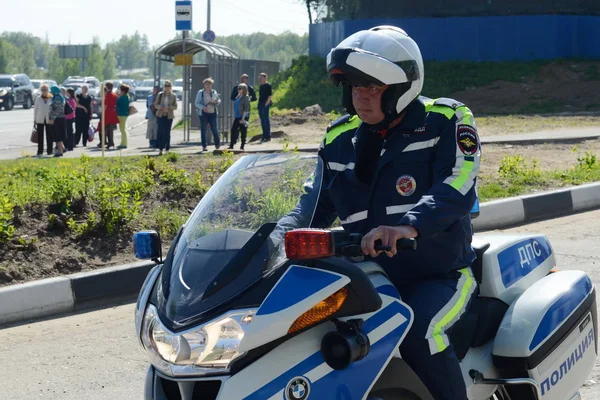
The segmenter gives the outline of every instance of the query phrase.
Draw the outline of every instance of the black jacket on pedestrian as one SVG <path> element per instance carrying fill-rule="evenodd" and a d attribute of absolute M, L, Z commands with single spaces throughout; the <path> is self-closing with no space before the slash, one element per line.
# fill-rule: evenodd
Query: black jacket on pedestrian
<path fill-rule="evenodd" d="M 248 93 L 250 97 L 250 101 L 252 102 L 257 100 L 256 94 L 253 87 L 249 84 L 245 84 L 248 86 Z M 238 93 L 238 88 L 239 84 L 238 84 L 233 87 L 231 94 L 231 101 L 235 101 L 236 98 Z"/>

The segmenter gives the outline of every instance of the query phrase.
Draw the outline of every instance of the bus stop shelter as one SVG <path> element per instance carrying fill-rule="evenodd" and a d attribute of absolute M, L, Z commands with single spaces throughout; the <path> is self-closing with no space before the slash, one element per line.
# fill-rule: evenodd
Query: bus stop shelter
<path fill-rule="evenodd" d="M 186 54 L 192 56 L 192 63 L 183 66 L 183 87 L 182 116 L 184 123 L 184 140 L 189 142 L 191 129 L 200 130 L 199 118 L 194 105 L 197 92 L 203 87 L 203 80 L 208 77 L 212 77 L 214 81 L 213 87 L 221 97 L 221 103 L 217 109 L 217 124 L 222 143 L 228 142 L 228 133 L 235 117 L 233 103 L 229 97 L 233 86 L 238 83 L 240 75 L 240 58 L 237 53 L 225 46 L 207 42 L 192 38 L 185 38 L 173 40 L 161 46 L 155 51 L 154 66 L 155 85 L 161 82 L 162 68 L 162 61 L 175 63 L 176 55 Z M 208 144 L 213 144 L 212 135 L 209 128 L 207 135 Z"/>

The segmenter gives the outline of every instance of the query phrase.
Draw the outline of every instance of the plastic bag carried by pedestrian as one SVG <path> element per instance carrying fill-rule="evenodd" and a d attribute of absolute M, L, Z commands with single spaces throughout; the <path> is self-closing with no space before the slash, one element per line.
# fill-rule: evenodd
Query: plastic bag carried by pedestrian
<path fill-rule="evenodd" d="M 38 143 L 39 139 L 39 135 L 35 125 L 34 123 L 34 126 L 31 132 L 30 141 L 33 143 Z"/>
<path fill-rule="evenodd" d="M 94 128 L 90 126 L 88 129 L 88 142 L 92 142 L 94 139 Z"/>
<path fill-rule="evenodd" d="M 130 105 L 129 108 L 129 116 L 136 114 L 139 111 L 132 105 Z"/>

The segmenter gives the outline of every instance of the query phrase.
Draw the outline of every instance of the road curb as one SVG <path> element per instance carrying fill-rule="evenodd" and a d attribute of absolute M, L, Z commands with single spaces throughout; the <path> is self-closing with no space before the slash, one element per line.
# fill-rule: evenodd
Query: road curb
<path fill-rule="evenodd" d="M 142 260 L 141 262 L 106 268 L 90 272 L 78 273 L 64 277 L 50 278 L 23 284 L 19 284 L 0 289 L 0 329 L 3 325 L 27 321 L 36 318 L 71 312 L 90 303 L 108 303 L 114 299 L 137 295 L 146 276 L 156 263 Z M 472 220 L 475 232 L 512 227 L 518 225 L 567 215 L 589 210 L 600 208 L 600 183 L 593 183 L 564 189 L 492 201 L 480 204 L 480 217 Z"/>
<path fill-rule="evenodd" d="M 600 183 L 593 183 L 569 188 L 492 201 L 480 204 L 480 217 L 473 220 L 473 227 L 476 232 L 510 227 L 527 223 L 549 219 L 600 208 Z"/>
<path fill-rule="evenodd" d="M 600 134 L 595 135 L 587 135 L 567 137 L 557 137 L 535 138 L 527 138 L 527 134 L 522 137 L 517 139 L 504 139 L 500 136 L 486 136 L 480 138 L 483 145 L 532 145 L 548 143 L 559 144 L 571 144 L 580 143 L 587 140 L 595 140 L 600 138 Z"/>
<path fill-rule="evenodd" d="M 71 312 L 93 302 L 108 302 L 113 299 L 135 295 L 140 289 L 147 274 L 156 263 L 148 261 L 142 261 L 114 267 L 110 267 L 90 272 L 72 274 L 67 276 L 44 279 L 10 286 L 0 289 L 0 328 L 7 324 L 26 321 L 33 319 Z"/>

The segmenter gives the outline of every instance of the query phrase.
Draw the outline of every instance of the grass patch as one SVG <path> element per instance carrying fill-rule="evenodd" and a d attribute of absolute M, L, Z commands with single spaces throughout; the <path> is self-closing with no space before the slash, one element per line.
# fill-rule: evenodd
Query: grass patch
<path fill-rule="evenodd" d="M 221 157 L 215 156 L 204 157 L 190 170 L 178 166 L 180 155 L 171 153 L 164 157 L 127 157 L 91 158 L 84 155 L 79 159 L 41 160 L 27 159 L 0 163 L 0 246 L 11 242 L 21 219 L 24 214 L 31 213 L 44 222 L 45 230 L 57 230 L 73 234 L 76 239 L 91 235 L 98 237 L 108 237 L 117 232 L 130 230 L 158 223 L 157 228 L 163 230 L 168 241 L 173 235 L 172 225 L 180 225 L 181 219 L 188 212 L 179 207 L 168 206 L 169 212 L 162 209 L 160 205 L 171 203 L 195 205 L 215 179 L 214 174 L 220 174 L 232 164 L 234 158 L 230 152 Z"/>
<path fill-rule="evenodd" d="M 600 181 L 600 163 L 595 155 L 587 152 L 583 155 L 579 156 L 576 164 L 567 170 L 544 171 L 540 169 L 536 158 L 528 162 L 522 154 L 511 156 L 504 156 L 498 170 L 499 178 L 482 184 L 478 187 L 478 193 L 482 202 L 496 199 L 516 196 L 541 190 L 571 185 L 577 185 L 585 183 Z"/>
<path fill-rule="evenodd" d="M 536 75 L 542 66 L 551 62 L 549 61 L 515 62 L 479 62 L 457 61 L 442 62 L 436 61 L 425 62 L 424 68 L 425 70 L 425 78 L 423 92 L 424 96 L 435 98 L 447 96 L 452 93 L 470 88 L 474 88 L 484 86 L 499 80 L 513 82 L 518 82 Z"/>

